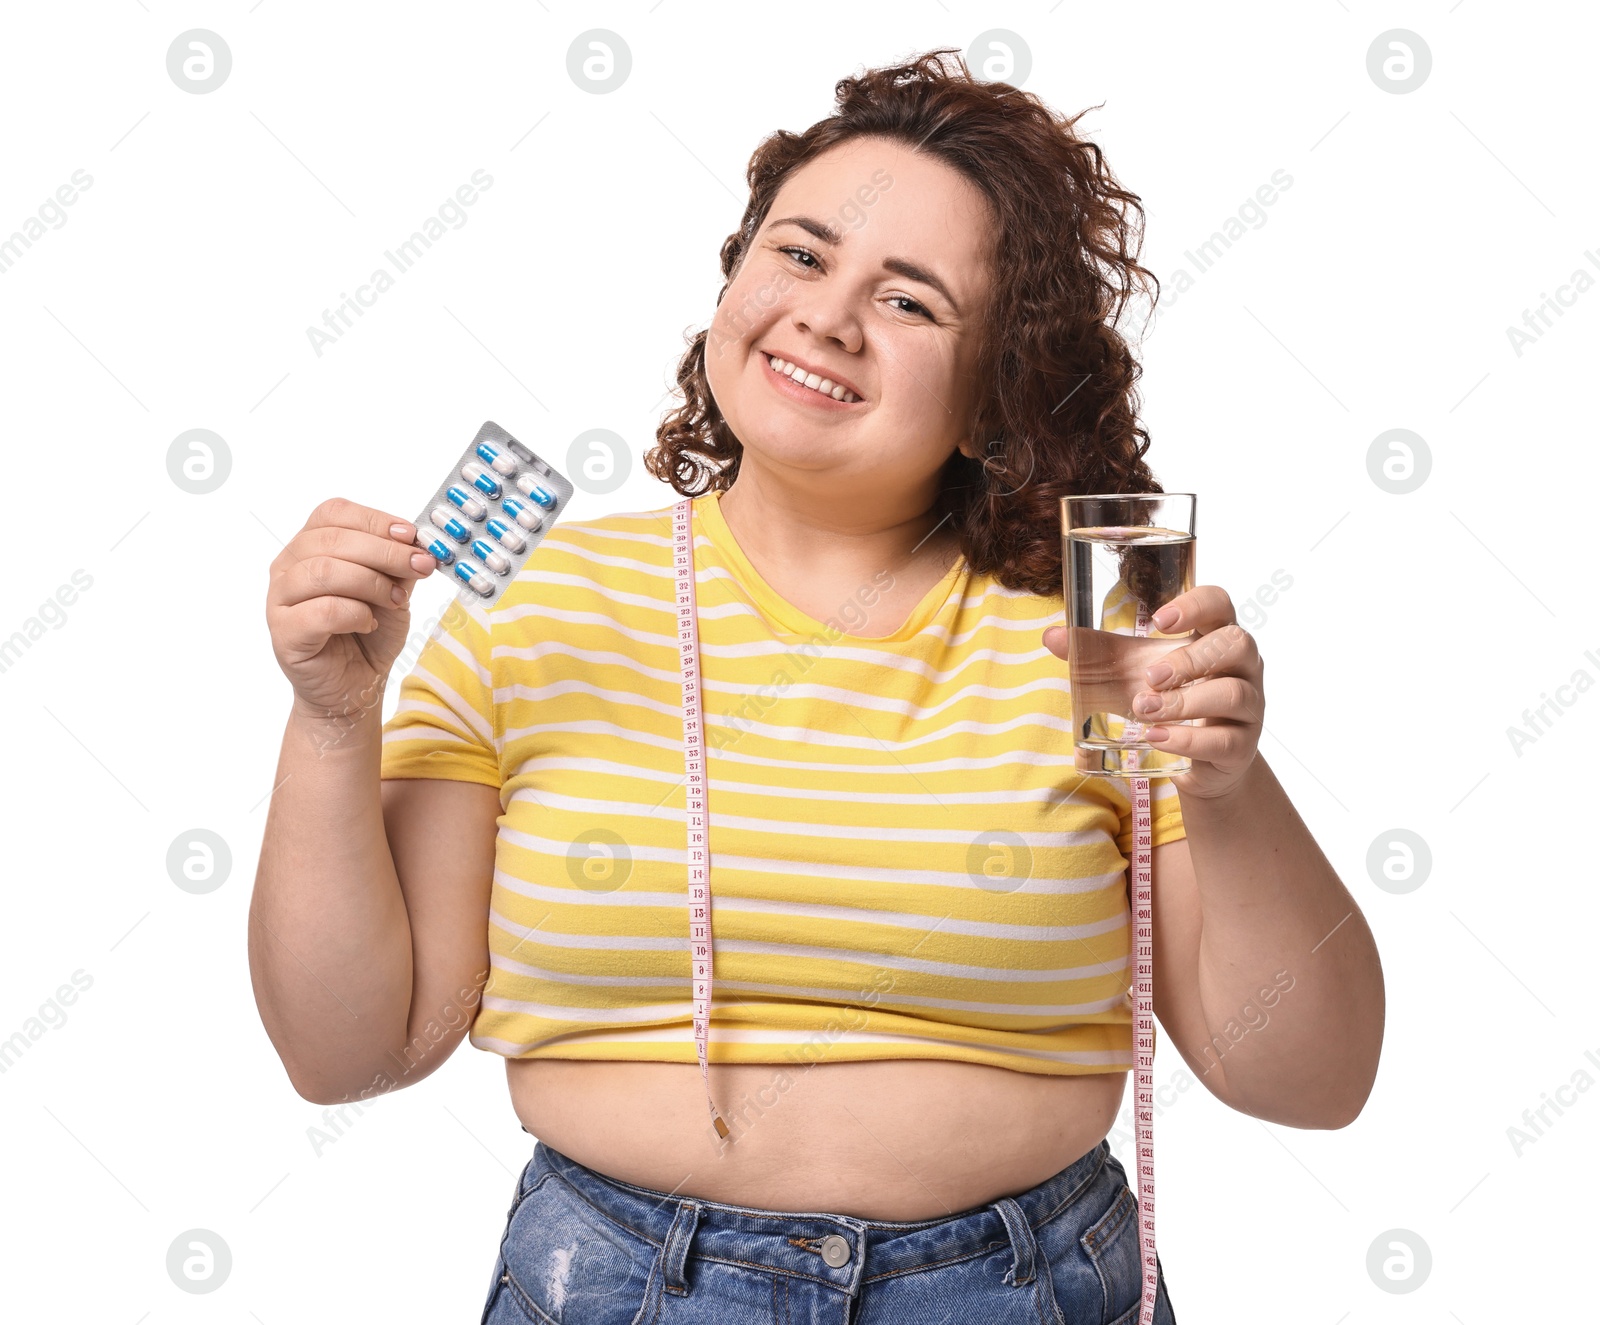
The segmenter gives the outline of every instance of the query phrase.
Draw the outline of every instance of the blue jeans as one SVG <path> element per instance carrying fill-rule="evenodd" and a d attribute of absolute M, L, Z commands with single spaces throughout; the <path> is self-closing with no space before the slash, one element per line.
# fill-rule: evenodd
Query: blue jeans
<path fill-rule="evenodd" d="M 918 1221 L 871 1220 L 843 1214 L 776 1211 L 670 1194 L 605 1177 L 538 1140 L 516 1186 L 481 1325 L 855 1325 L 1137 1325 L 1141 1286 L 1136 1198 L 1106 1140 L 1030 1190 L 954 1214 Z M 1155 1309 L 1155 1325 L 1175 1325 L 1163 1275 Z"/>

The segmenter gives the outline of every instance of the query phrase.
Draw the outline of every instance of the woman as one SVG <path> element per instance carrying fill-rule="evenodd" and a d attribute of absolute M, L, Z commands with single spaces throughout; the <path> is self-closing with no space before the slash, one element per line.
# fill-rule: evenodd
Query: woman
<path fill-rule="evenodd" d="M 1139 278 L 1125 211 L 1140 209 L 1069 122 L 1007 84 L 977 82 L 933 53 L 838 83 L 838 112 L 801 135 L 776 133 L 756 151 L 744 224 L 723 246 L 724 292 L 678 370 L 685 403 L 661 425 L 649 470 L 690 498 L 716 944 L 708 1076 L 719 1127 L 710 1126 L 693 1035 L 687 936 L 684 757 L 670 506 L 557 524 L 492 611 L 453 607 L 408 676 L 385 732 L 368 716 L 407 634 L 409 587 L 434 568 L 407 521 L 345 501 L 324 502 L 274 563 L 267 610 L 277 656 L 295 689 L 251 913 L 251 969 L 264 1022 L 300 1095 L 327 1104 L 413 1083 L 436 1068 L 462 1038 L 505 1057 L 515 1111 L 537 1144 L 516 1186 L 483 1320 L 554 1321 L 1136 1321 L 1140 1295 L 1136 1202 L 1106 1141 L 1132 1061 L 1126 877 L 1132 822 L 1123 783 L 1071 774 L 1058 504 L 1068 492 L 1156 491 L 1135 414 L 1137 367 L 1114 323 Z M 1164 629 L 1201 633 L 1150 686 L 1157 717 L 1205 720 L 1150 733 L 1193 769 L 1153 785 L 1156 1015 L 1216 1097 L 1244 1113 L 1292 1126 L 1342 1128 L 1358 1115 L 1375 1076 L 1384 1013 L 1381 971 L 1368 926 L 1259 755 L 1263 664 L 1223 589 L 1189 591 Z M 1229 1034 L 1264 990 L 1285 990 L 1268 1033 Z M 1162 1278 L 1155 1320 L 1174 1320 Z"/>

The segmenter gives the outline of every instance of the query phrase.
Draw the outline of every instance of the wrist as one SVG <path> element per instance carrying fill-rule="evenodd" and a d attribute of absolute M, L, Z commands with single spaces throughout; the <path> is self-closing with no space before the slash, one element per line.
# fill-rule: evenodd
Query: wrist
<path fill-rule="evenodd" d="M 1181 775 L 1173 781 L 1187 818 L 1190 806 L 1195 807 L 1195 812 L 1222 819 L 1229 819 L 1250 814 L 1260 804 L 1262 794 L 1273 777 L 1258 751 L 1245 770 L 1222 791 L 1186 790 L 1183 784 L 1189 775 Z"/>
<path fill-rule="evenodd" d="M 335 705 L 315 704 L 296 694 L 291 707 L 289 725 L 322 755 L 341 749 L 357 748 L 381 742 L 382 704 L 387 678 L 377 678 L 367 687 Z"/>

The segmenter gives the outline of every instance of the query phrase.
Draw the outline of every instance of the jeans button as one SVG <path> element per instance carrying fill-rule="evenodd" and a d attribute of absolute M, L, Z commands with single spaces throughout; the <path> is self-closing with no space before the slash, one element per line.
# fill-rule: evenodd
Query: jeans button
<path fill-rule="evenodd" d="M 838 1235 L 828 1235 L 822 1240 L 820 1249 L 823 1259 L 830 1267 L 837 1268 L 843 1266 L 849 1261 L 851 1254 L 850 1242 Z"/>

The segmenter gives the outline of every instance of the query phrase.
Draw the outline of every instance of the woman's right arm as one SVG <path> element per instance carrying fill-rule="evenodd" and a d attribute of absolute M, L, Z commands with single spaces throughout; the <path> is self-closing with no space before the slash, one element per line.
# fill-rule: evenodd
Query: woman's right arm
<path fill-rule="evenodd" d="M 323 504 L 273 563 L 266 613 L 277 659 L 295 689 L 272 792 L 249 918 L 249 962 L 258 1011 L 297 1093 L 316 1103 L 336 1103 L 415 1083 L 440 1065 L 465 1035 L 488 973 L 486 932 L 499 796 L 493 786 L 440 779 L 380 779 L 382 697 L 389 670 L 409 630 L 409 590 L 435 563 L 410 543 L 414 526 L 381 512 L 336 499 Z"/>

